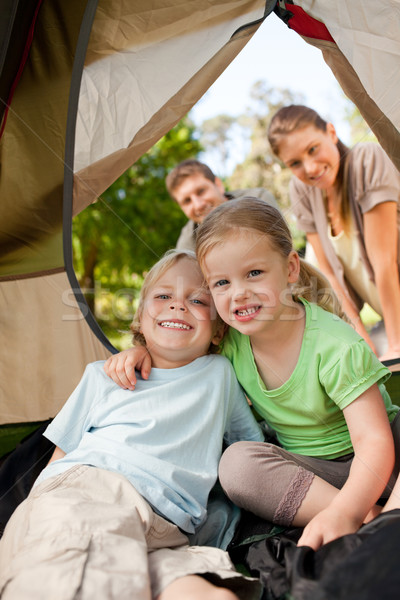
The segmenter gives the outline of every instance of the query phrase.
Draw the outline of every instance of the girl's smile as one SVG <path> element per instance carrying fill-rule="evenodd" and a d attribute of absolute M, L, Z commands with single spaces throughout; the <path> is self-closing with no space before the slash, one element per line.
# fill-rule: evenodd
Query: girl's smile
<path fill-rule="evenodd" d="M 289 284 L 297 280 L 299 268 L 299 259 L 297 253 L 293 251 L 285 258 L 272 246 L 266 235 L 246 229 L 235 228 L 225 241 L 211 248 L 204 257 L 203 269 L 218 312 L 224 321 L 243 333 L 253 336 L 269 330 L 273 323 L 277 323 L 281 320 L 287 320 L 297 307 L 291 296 Z"/>
<path fill-rule="evenodd" d="M 240 307 L 235 310 L 235 315 L 237 320 L 242 322 L 249 321 L 256 317 L 262 309 L 262 305 L 256 305 L 254 306 L 250 306 Z"/>

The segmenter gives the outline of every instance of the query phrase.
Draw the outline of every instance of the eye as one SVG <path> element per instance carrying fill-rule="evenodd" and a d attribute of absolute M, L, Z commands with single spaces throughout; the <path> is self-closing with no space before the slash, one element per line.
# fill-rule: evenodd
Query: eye
<path fill-rule="evenodd" d="M 250 278 L 255 277 L 261 274 L 262 272 L 262 271 L 258 269 L 254 269 L 250 271 L 249 270 L 248 277 Z"/>
<path fill-rule="evenodd" d="M 300 161 L 296 160 L 297 161 L 290 162 L 288 165 L 289 168 L 292 169 L 298 168 L 300 165 Z"/>
<path fill-rule="evenodd" d="M 317 148 L 317 145 L 313 145 L 315 146 L 310 147 L 309 152 L 310 155 L 314 154 L 317 150 L 318 146 Z"/>
<path fill-rule="evenodd" d="M 221 279 L 214 283 L 214 287 L 221 287 L 226 285 L 230 282 L 229 281 L 225 279 Z"/>
<path fill-rule="evenodd" d="M 156 297 L 156 299 L 167 300 L 171 298 L 171 296 L 167 294 L 158 294 Z"/>
<path fill-rule="evenodd" d="M 206 304 L 203 300 L 196 298 L 195 298 L 190 301 L 194 304 L 200 305 L 204 305 Z"/>

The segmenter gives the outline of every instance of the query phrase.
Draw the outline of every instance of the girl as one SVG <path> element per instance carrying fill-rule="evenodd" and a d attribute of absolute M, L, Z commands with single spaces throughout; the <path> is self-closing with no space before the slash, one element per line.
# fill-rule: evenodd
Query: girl
<path fill-rule="evenodd" d="M 230 498 L 237 504 L 264 518 L 283 525 L 306 526 L 299 543 L 316 548 L 340 535 L 356 531 L 363 521 L 375 515 L 374 505 L 381 495 L 389 496 L 386 486 L 394 467 L 394 444 L 389 422 L 394 420 L 397 411 L 382 385 L 389 375 L 388 369 L 381 364 L 361 337 L 346 323 L 337 316 L 337 301 L 328 283 L 293 250 L 290 233 L 281 213 L 260 200 L 249 198 L 226 203 L 215 209 L 199 228 L 197 239 L 198 258 L 220 316 L 230 328 L 222 343 L 222 353 L 230 359 L 240 382 L 257 411 L 275 431 L 280 445 L 241 442 L 231 446 L 222 457 L 219 471 L 221 483 Z M 130 350 L 114 358 L 108 369 L 122 383 L 133 380 L 129 370 L 141 351 Z"/>
<path fill-rule="evenodd" d="M 400 175 L 379 145 L 375 143 L 362 143 L 349 150 L 338 138 L 333 124 L 325 121 L 313 110 L 305 106 L 293 105 L 280 109 L 271 120 L 268 132 L 268 138 L 273 151 L 292 172 L 294 176 L 290 185 L 290 196 L 294 213 L 298 220 L 299 227 L 304 230 L 313 249 L 319 266 L 328 279 L 341 301 L 344 309 L 358 331 L 375 351 L 374 345 L 367 333 L 358 312 L 366 301 L 384 320 L 388 345 L 380 360 L 389 360 L 400 356 L 400 285 L 399 280 L 400 248 L 398 242 L 398 235 L 400 223 Z"/>

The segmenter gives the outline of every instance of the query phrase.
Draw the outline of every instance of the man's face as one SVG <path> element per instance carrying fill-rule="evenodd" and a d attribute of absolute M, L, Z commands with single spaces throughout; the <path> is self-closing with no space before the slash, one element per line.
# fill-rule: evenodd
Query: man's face
<path fill-rule="evenodd" d="M 201 173 L 196 173 L 183 180 L 181 184 L 173 190 L 173 196 L 187 217 L 196 223 L 200 224 L 208 214 L 216 207 L 226 201 L 224 194 L 224 187 L 221 181 L 217 177 L 214 183 L 208 179 Z"/>

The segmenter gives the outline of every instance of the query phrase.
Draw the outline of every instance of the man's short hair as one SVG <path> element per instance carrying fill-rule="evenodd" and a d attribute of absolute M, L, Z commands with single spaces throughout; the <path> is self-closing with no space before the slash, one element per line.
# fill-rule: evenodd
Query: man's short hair
<path fill-rule="evenodd" d="M 215 183 L 216 176 L 206 164 L 194 159 L 189 159 L 181 162 L 169 172 L 165 180 L 167 189 L 170 195 L 173 196 L 173 191 L 180 186 L 180 185 L 186 178 L 199 173 L 212 182 Z"/>

